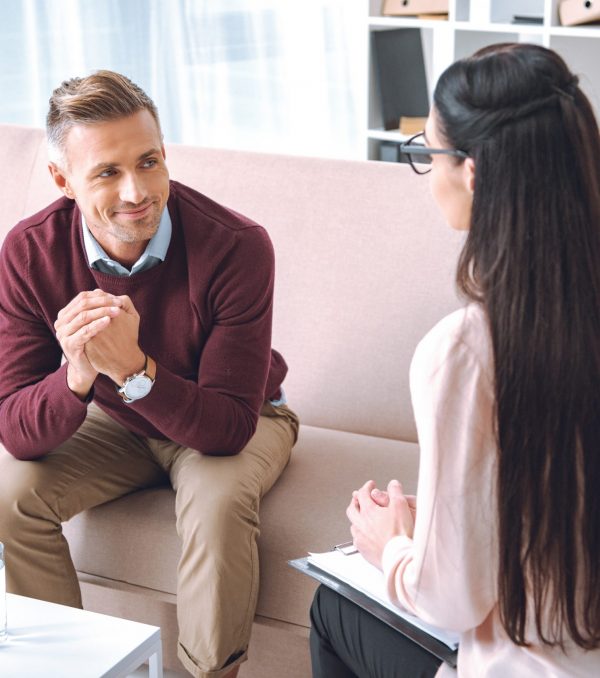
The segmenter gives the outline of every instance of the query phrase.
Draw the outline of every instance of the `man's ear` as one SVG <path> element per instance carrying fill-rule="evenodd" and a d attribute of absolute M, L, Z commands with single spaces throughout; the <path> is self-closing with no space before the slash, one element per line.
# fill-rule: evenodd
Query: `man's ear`
<path fill-rule="evenodd" d="M 464 178 L 467 189 L 469 193 L 473 194 L 475 185 L 475 167 L 474 160 L 468 156 L 465 160 L 463 164 L 464 170 Z"/>
<path fill-rule="evenodd" d="M 74 199 L 74 194 L 66 177 L 64 174 L 56 164 L 51 161 L 48 165 L 49 171 L 54 182 L 62 193 L 69 198 Z"/>

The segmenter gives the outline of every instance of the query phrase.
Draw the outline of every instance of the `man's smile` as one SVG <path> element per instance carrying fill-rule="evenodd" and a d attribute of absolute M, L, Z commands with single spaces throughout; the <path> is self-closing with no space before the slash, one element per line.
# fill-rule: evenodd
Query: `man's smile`
<path fill-rule="evenodd" d="M 153 202 L 148 202 L 148 203 L 139 207 L 132 209 L 115 210 L 113 214 L 122 217 L 126 219 L 130 219 L 134 220 L 142 218 L 149 214 L 154 204 Z"/>

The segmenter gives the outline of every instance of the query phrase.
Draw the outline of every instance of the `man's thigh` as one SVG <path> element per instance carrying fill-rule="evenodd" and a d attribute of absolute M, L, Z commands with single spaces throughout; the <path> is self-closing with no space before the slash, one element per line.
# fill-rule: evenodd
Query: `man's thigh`
<path fill-rule="evenodd" d="M 170 476 L 172 485 L 177 493 L 177 504 L 186 503 L 195 499 L 206 507 L 211 500 L 218 502 L 220 497 L 244 497 L 256 503 L 271 488 L 289 462 L 291 451 L 297 437 L 297 416 L 287 408 L 269 406 L 259 418 L 256 432 L 244 449 L 238 455 L 222 457 L 203 455 L 194 450 L 156 441 L 149 441 L 157 459 Z"/>
<path fill-rule="evenodd" d="M 11 496 L 22 504 L 28 501 L 27 496 L 47 506 L 58 521 L 63 522 L 82 511 L 140 488 L 155 485 L 165 481 L 164 472 L 152 457 L 145 441 L 129 432 L 91 403 L 86 419 L 74 436 L 41 458 L 31 461 L 20 461 L 7 454 L 0 455 L 0 489 L 5 496 Z"/>

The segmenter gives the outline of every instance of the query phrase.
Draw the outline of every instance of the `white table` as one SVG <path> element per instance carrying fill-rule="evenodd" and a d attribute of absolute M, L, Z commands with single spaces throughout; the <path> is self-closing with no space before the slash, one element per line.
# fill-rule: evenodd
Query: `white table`
<path fill-rule="evenodd" d="M 149 659 L 150 678 L 163 678 L 160 628 L 144 624 L 15 595 L 7 594 L 8 640 L 0 645 L 0 677 L 8 678 L 123 678 Z"/>

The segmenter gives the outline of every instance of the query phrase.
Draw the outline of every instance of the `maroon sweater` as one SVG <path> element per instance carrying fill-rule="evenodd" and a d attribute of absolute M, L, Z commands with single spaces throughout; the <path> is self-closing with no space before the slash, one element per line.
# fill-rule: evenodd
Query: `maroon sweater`
<path fill-rule="evenodd" d="M 132 432 L 143 436 L 168 439 L 208 454 L 236 454 L 253 435 L 263 400 L 277 396 L 287 368 L 282 357 L 271 349 L 274 255 L 268 235 L 262 227 L 176 182 L 172 182 L 168 205 L 173 231 L 165 262 L 130 277 L 111 276 L 89 268 L 82 239 L 81 213 L 74 202 L 63 197 L 39 213 L 19 223 L 6 237 L 0 256 L 0 440 L 17 459 L 38 458 L 72 436 L 85 419 L 87 407 L 66 385 L 66 364 L 61 365 L 62 353 L 52 326 L 60 310 L 81 291 L 99 288 L 116 295 L 129 294 L 141 318 L 139 344 L 157 363 L 156 381 L 150 395 L 129 405 L 123 402 L 109 377 L 98 375 L 91 397 L 98 406 Z"/>

